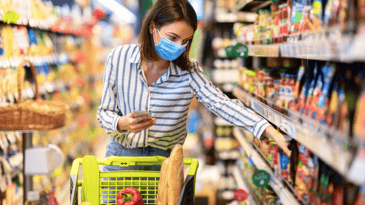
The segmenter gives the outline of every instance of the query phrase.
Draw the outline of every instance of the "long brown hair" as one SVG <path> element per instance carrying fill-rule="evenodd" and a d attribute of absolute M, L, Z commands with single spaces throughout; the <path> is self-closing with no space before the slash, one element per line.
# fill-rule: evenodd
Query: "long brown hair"
<path fill-rule="evenodd" d="M 148 12 L 145 17 L 142 24 L 142 29 L 138 40 L 141 45 L 141 59 L 148 61 L 156 61 L 161 59 L 157 53 L 155 49 L 154 39 L 150 31 L 150 26 L 153 21 L 157 30 L 164 26 L 178 21 L 184 21 L 193 27 L 195 33 L 197 26 L 197 17 L 195 12 L 188 0 L 157 0 L 152 7 Z M 189 54 L 191 46 L 192 38 L 188 43 L 187 47 L 185 52 L 175 60 L 172 62 L 184 70 L 189 70 L 191 63 L 189 59 Z"/>

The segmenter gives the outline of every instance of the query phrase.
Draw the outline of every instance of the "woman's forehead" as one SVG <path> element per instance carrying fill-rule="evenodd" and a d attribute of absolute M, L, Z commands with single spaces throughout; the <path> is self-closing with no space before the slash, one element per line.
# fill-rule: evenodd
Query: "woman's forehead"
<path fill-rule="evenodd" d="M 162 26 L 160 30 L 164 32 L 171 32 L 178 35 L 179 36 L 184 39 L 184 38 L 188 38 L 192 36 L 194 34 L 194 30 L 192 26 L 184 21 L 179 21 L 175 22 Z"/>

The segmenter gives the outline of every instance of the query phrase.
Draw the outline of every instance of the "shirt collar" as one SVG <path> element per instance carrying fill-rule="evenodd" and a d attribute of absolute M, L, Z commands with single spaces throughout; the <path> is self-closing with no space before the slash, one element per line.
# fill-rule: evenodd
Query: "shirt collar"
<path fill-rule="evenodd" d="M 140 44 L 139 46 L 138 44 L 137 49 L 135 49 L 131 56 L 130 60 L 129 61 L 130 63 L 134 63 L 136 64 L 140 63 L 141 58 L 140 55 Z"/>

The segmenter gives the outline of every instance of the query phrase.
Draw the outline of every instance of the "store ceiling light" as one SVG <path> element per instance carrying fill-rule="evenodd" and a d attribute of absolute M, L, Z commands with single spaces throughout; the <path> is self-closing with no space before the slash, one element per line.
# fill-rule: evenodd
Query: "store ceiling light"
<path fill-rule="evenodd" d="M 97 0 L 115 14 L 117 15 L 127 23 L 129 24 L 133 24 L 137 22 L 137 17 L 125 7 L 119 3 L 114 0 Z"/>

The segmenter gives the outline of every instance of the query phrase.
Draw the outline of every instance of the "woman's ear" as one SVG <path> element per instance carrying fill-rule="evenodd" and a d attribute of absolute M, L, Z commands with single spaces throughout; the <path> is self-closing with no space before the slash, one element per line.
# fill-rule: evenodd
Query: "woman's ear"
<path fill-rule="evenodd" d="M 155 22 L 153 21 L 152 20 L 149 27 L 150 33 L 150 34 L 154 35 L 155 26 Z"/>

